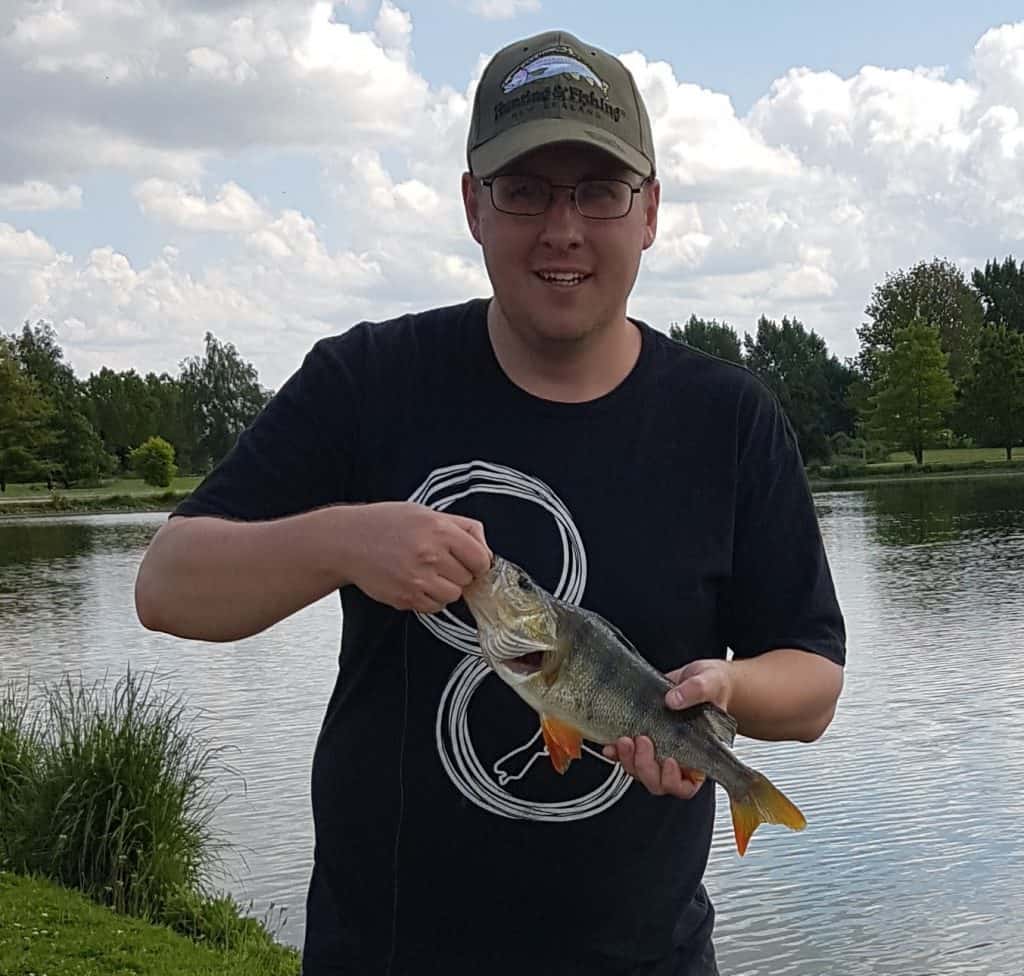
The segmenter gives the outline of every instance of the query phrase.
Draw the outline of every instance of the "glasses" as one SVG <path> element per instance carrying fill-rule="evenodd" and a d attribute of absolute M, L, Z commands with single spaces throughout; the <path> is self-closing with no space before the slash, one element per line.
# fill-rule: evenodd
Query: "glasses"
<path fill-rule="evenodd" d="M 503 213 L 519 216 L 536 216 L 544 213 L 552 203 L 555 189 L 568 189 L 576 210 L 584 217 L 597 220 L 607 220 L 625 217 L 631 210 L 635 195 L 641 191 L 647 179 L 638 188 L 621 179 L 590 179 L 580 181 L 573 185 L 552 183 L 542 177 L 513 175 L 509 174 L 480 179 L 481 184 L 489 189 L 494 208 Z"/>

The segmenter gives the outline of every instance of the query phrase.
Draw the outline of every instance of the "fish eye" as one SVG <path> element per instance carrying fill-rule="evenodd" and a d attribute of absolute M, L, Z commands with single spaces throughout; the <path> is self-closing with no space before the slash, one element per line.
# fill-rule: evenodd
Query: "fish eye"
<path fill-rule="evenodd" d="M 532 582 L 528 576 L 524 574 L 520 574 L 517 581 L 519 588 L 526 591 L 532 590 L 533 586 Z"/>

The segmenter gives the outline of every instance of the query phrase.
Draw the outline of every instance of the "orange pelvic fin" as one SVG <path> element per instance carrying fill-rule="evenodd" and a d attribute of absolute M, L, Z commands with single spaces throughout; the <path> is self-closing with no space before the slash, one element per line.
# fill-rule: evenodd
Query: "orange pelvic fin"
<path fill-rule="evenodd" d="M 736 844 L 740 856 L 744 855 L 752 834 L 761 823 L 782 824 L 794 830 L 802 830 L 806 825 L 806 819 L 796 806 L 764 776 L 758 774 L 747 793 L 730 799 Z"/>
<path fill-rule="evenodd" d="M 547 715 L 541 715 L 541 725 L 545 743 L 554 768 L 561 774 L 565 773 L 573 759 L 579 759 L 581 755 L 582 736 L 579 731 L 567 724 L 557 719 Z"/>

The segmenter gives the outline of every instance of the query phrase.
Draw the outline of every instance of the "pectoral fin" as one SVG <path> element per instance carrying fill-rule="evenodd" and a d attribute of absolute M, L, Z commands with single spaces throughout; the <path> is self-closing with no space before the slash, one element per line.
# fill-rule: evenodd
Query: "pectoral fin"
<path fill-rule="evenodd" d="M 541 724 L 544 740 L 553 765 L 557 772 L 564 774 L 573 759 L 579 759 L 581 755 L 582 736 L 579 731 L 567 724 L 557 719 L 547 715 L 541 715 Z"/>

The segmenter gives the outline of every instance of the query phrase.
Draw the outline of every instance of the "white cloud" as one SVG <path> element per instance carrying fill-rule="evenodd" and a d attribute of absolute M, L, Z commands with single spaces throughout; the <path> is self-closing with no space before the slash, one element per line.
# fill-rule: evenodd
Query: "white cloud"
<path fill-rule="evenodd" d="M 267 222 L 268 214 L 248 192 L 232 181 L 222 186 L 215 201 L 211 203 L 179 184 L 152 177 L 138 185 L 133 192 L 144 213 L 185 229 L 203 231 L 250 231 Z"/>
<path fill-rule="evenodd" d="M 252 0 L 244 5 L 183 0 L 16 0 L 13 16 L 0 17 L 0 86 L 31 97 L 0 101 L 0 210 L 78 209 L 73 257 L 48 217 L 48 242 L 36 229 L 0 223 L 0 314 L 8 322 L 39 314 L 58 322 L 77 366 L 135 362 L 166 369 L 197 348 L 206 327 L 233 340 L 274 385 L 297 363 L 309 339 L 355 322 L 489 293 L 480 252 L 466 230 L 459 191 L 470 100 L 484 61 L 476 52 L 448 69 L 463 79 L 456 89 L 430 86 L 418 70 L 412 17 L 394 0 L 373 3 Z M 658 240 L 646 256 L 632 309 L 661 328 L 694 312 L 752 331 L 759 315 L 797 315 L 841 355 L 851 355 L 870 290 L 888 272 L 940 254 L 966 265 L 1009 252 L 1024 239 L 1024 27 L 1024 23 L 996 27 L 963 45 L 973 52 L 967 77 L 917 65 L 898 70 L 867 66 L 849 76 L 797 66 L 781 76 L 744 116 L 724 94 L 680 80 L 672 66 L 634 51 L 624 56 L 644 93 L 654 124 L 663 191 Z M 152 235 L 175 246 L 139 258 L 134 239 L 90 207 L 92 172 L 134 197 Z M 280 206 L 295 158 L 323 181 L 299 208 Z M 524 12 L 527 4 L 479 3 L 481 16 Z M 359 29 L 343 21 L 356 7 L 370 27 Z"/>
<path fill-rule="evenodd" d="M 541 7 L 539 0 L 472 0 L 469 4 L 469 11 L 485 19 L 494 20 L 512 19 L 522 13 L 530 13 L 539 11 Z"/>
<path fill-rule="evenodd" d="M 76 185 L 60 188 L 46 182 L 35 180 L 28 180 L 16 185 L 0 183 L 0 210 L 19 211 L 40 211 L 64 209 L 80 209 L 82 201 L 82 188 Z"/>
<path fill-rule="evenodd" d="M 19 231 L 9 224 L 0 222 L 0 260 L 4 261 L 3 270 L 9 272 L 15 270 L 19 264 L 35 264 L 52 261 L 57 254 L 49 243 L 29 230 Z"/>

